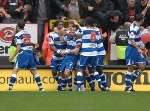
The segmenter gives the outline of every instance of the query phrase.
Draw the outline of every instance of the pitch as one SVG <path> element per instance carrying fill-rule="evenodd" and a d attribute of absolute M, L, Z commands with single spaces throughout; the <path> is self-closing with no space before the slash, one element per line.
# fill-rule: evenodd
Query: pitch
<path fill-rule="evenodd" d="M 118 92 L 0 92 L 0 101 L 1 99 L 0 106 L 0 111 L 150 111 L 150 106 L 149 104 L 150 96 L 149 92 L 136 92 L 132 93 Z"/>

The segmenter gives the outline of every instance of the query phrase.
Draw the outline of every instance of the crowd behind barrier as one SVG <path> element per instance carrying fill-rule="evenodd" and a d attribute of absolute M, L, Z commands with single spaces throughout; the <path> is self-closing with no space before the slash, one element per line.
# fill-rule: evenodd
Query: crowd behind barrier
<path fill-rule="evenodd" d="M 49 60 L 50 60 L 53 53 L 49 50 L 48 45 L 46 42 L 47 38 L 47 34 L 53 29 L 53 25 L 54 21 L 51 21 L 52 19 L 59 20 L 57 19 L 65 20 L 74 19 L 81 22 L 81 25 L 84 24 L 84 19 L 88 17 L 90 17 L 96 20 L 96 24 L 101 30 L 102 28 L 102 34 L 106 32 L 108 36 L 106 38 L 104 42 L 104 45 L 107 52 L 106 63 L 107 64 L 120 64 L 125 64 L 123 60 L 119 58 L 124 56 L 122 55 L 118 55 L 117 52 L 119 50 L 118 47 L 116 51 L 116 45 L 113 39 L 116 33 L 118 33 L 118 30 L 122 29 L 121 27 L 126 25 L 135 20 L 135 16 L 138 14 L 142 14 L 144 17 L 143 32 L 143 36 L 150 36 L 150 20 L 149 22 L 150 16 L 150 0 L 0 0 L 0 23 L 8 24 L 13 23 L 17 23 L 18 20 L 22 19 L 28 23 L 34 23 L 38 24 L 37 41 L 39 44 L 39 49 L 41 53 L 40 56 L 41 64 L 45 64 L 50 65 Z M 150 53 L 149 43 L 146 44 L 147 52 L 147 65 L 149 65 L 150 61 L 149 57 Z M 2 49 L 4 47 L 1 47 L 1 51 Z"/>

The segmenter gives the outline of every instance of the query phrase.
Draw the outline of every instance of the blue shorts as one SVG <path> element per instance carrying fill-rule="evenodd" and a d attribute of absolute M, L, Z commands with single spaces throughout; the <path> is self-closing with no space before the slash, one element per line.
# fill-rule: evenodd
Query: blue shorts
<path fill-rule="evenodd" d="M 95 68 L 97 64 L 97 57 L 95 56 L 86 56 L 80 55 L 79 62 L 79 69 L 81 69 L 85 70 L 87 66 L 88 67 L 89 66 Z"/>
<path fill-rule="evenodd" d="M 36 69 L 36 62 L 35 57 L 32 51 L 23 51 L 19 53 L 16 60 L 15 67 L 15 68 L 19 68 L 32 69 Z"/>
<path fill-rule="evenodd" d="M 73 55 L 71 56 L 65 56 L 65 57 L 62 61 L 61 65 L 60 66 L 60 72 L 62 72 L 66 70 L 70 70 L 69 71 L 73 70 L 75 62 L 75 56 Z"/>
<path fill-rule="evenodd" d="M 59 71 L 60 71 L 60 67 L 62 60 L 60 60 L 52 59 L 51 62 L 51 66 L 50 66 L 52 71 L 54 72 Z"/>
<path fill-rule="evenodd" d="M 97 58 L 97 67 L 103 66 L 104 64 L 104 59 L 105 55 L 98 55 Z"/>
<path fill-rule="evenodd" d="M 126 49 L 125 53 L 126 65 L 135 65 L 139 63 L 144 63 L 144 56 L 138 52 L 137 48 L 132 47 L 134 46 L 128 45 L 128 47 Z"/>

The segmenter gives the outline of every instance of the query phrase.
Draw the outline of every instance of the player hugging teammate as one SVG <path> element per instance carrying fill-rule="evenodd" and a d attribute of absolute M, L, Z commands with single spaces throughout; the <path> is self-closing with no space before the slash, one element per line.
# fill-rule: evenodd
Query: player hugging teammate
<path fill-rule="evenodd" d="M 103 91 L 108 91 L 108 87 L 106 81 L 106 75 L 104 74 L 102 69 L 104 56 L 105 56 L 105 51 L 102 38 L 98 28 L 94 26 L 95 22 L 92 19 L 88 18 L 84 27 L 82 27 L 75 21 L 70 21 L 68 25 L 68 29 L 64 28 L 64 25 L 62 21 L 57 21 L 57 26 L 54 31 L 50 33 L 49 39 L 49 43 L 51 48 L 54 52 L 54 54 L 51 63 L 51 67 L 52 73 L 54 77 L 58 84 L 58 91 L 64 91 L 67 86 L 71 92 L 72 88 L 72 73 L 73 69 L 76 69 L 77 74 L 75 74 L 75 77 L 74 82 L 77 87 L 77 91 L 81 91 L 84 90 L 84 81 L 87 81 L 90 87 L 91 91 L 95 91 L 95 80 L 99 81 L 98 82 L 99 88 Z"/>

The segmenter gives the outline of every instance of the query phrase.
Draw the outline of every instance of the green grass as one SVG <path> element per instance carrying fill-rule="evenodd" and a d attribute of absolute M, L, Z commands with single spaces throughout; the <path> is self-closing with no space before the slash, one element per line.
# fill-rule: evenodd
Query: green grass
<path fill-rule="evenodd" d="M 0 92 L 0 111 L 150 111 L 150 92 L 137 92 L 133 93 L 117 92 L 60 92 L 62 93 L 54 92 Z"/>

